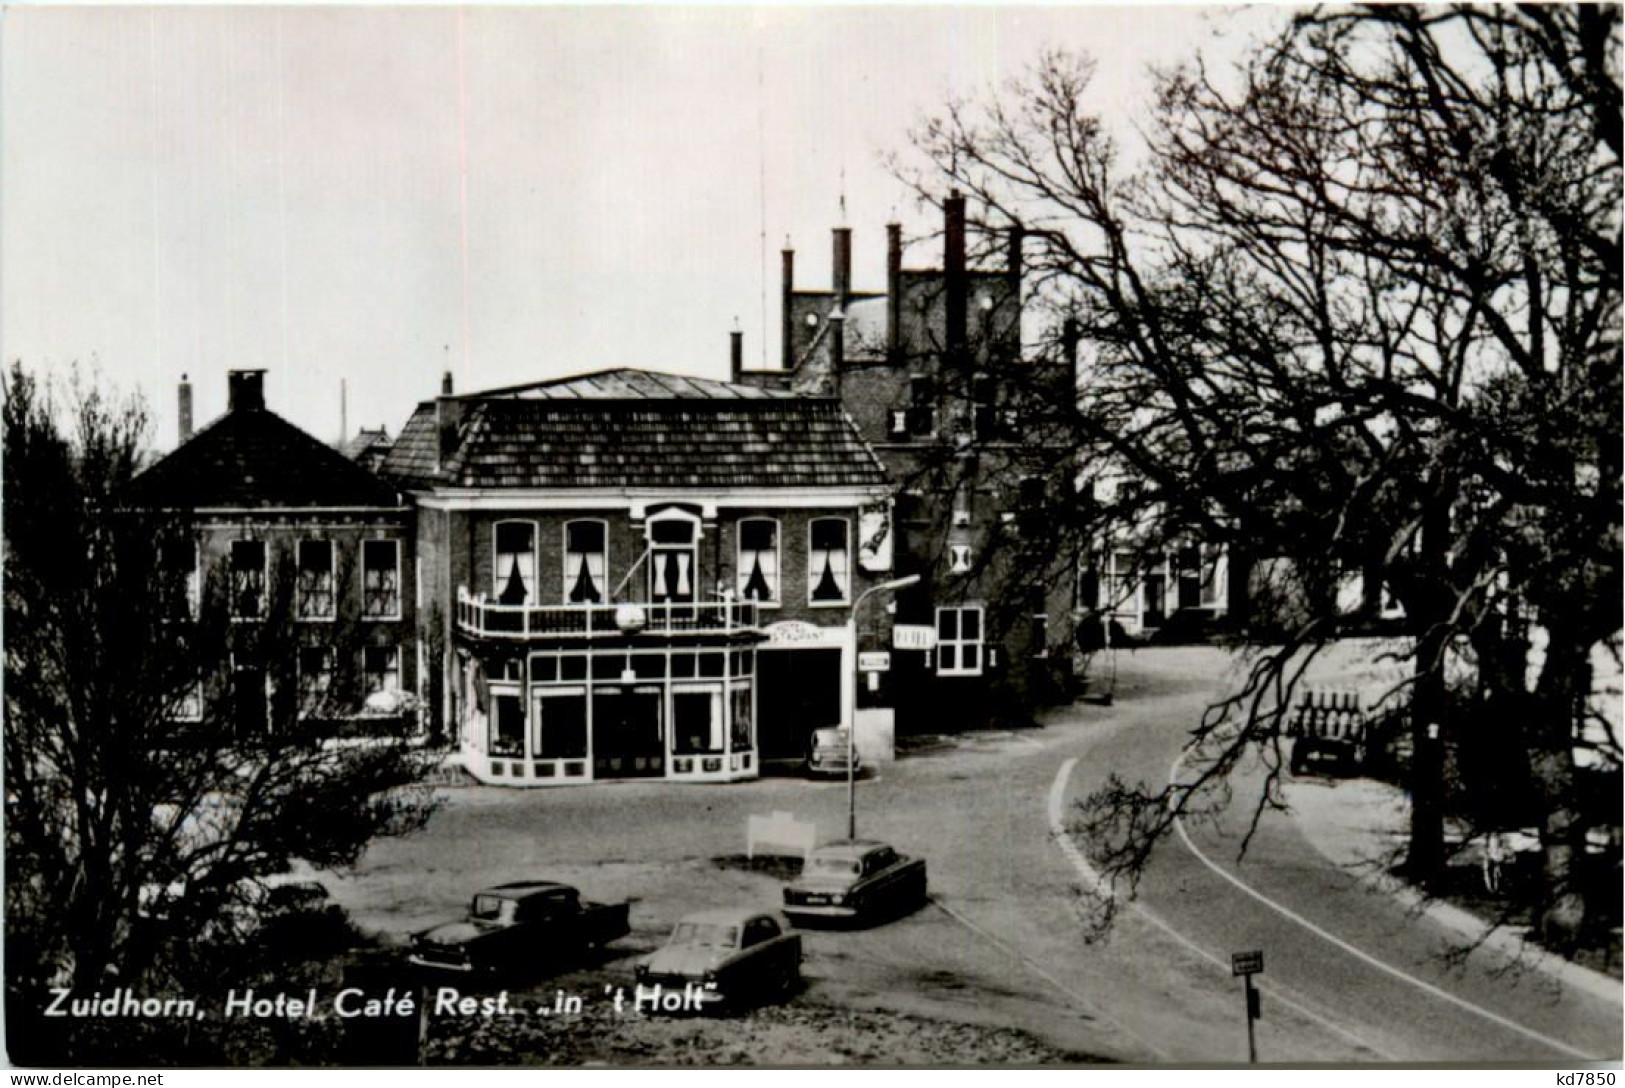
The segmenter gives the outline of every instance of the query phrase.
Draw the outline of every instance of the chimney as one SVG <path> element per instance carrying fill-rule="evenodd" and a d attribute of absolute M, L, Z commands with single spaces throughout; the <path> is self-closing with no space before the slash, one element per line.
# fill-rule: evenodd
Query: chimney
<path fill-rule="evenodd" d="M 844 334 L 846 315 L 844 304 L 839 301 L 828 317 L 829 325 L 829 366 L 831 393 L 828 395 L 839 396 L 841 373 L 845 363 Z"/>
<path fill-rule="evenodd" d="M 1076 376 L 1078 361 L 1078 349 L 1081 338 L 1081 329 L 1078 321 L 1074 318 L 1069 317 L 1064 320 L 1061 336 L 1061 344 L 1063 361 L 1069 365 Z"/>
<path fill-rule="evenodd" d="M 964 366 L 966 353 L 968 289 L 966 273 L 966 214 L 964 197 L 955 189 L 944 202 L 944 294 L 945 340 L 950 363 Z"/>
<path fill-rule="evenodd" d="M 851 263 L 852 253 L 850 228 L 843 226 L 832 229 L 833 248 L 832 253 L 832 286 L 837 299 L 837 303 L 844 311 L 851 289 Z"/>
<path fill-rule="evenodd" d="M 443 373 L 441 395 L 450 397 L 453 393 L 453 374 L 448 370 Z"/>
<path fill-rule="evenodd" d="M 264 369 L 247 369 L 243 370 L 228 370 L 228 410 L 233 412 L 265 410 L 265 403 L 263 385 Z"/>
<path fill-rule="evenodd" d="M 782 292 L 781 296 L 782 326 L 781 368 L 787 372 L 795 368 L 793 336 L 794 331 L 793 322 L 794 251 L 788 245 L 781 251 L 782 261 Z"/>
<path fill-rule="evenodd" d="M 743 359 L 743 331 L 736 327 L 730 334 L 730 382 L 741 383 L 744 366 Z"/>
<path fill-rule="evenodd" d="M 901 284 L 902 250 L 901 227 L 897 222 L 887 223 L 887 348 L 889 361 L 895 365 L 900 362 L 902 353 L 902 289 Z"/>
<path fill-rule="evenodd" d="M 193 436 L 193 392 L 187 374 L 183 373 L 178 389 L 178 445 L 186 442 Z"/>
<path fill-rule="evenodd" d="M 460 435 L 460 426 L 464 405 L 463 401 L 446 393 L 436 399 L 436 417 L 438 437 L 438 447 L 437 468 L 449 459 L 456 450 Z"/>

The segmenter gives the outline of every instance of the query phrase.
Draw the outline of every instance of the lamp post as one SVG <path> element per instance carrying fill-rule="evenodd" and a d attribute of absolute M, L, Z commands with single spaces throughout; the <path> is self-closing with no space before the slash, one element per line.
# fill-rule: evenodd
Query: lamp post
<path fill-rule="evenodd" d="M 856 720 L 856 687 L 854 687 L 853 702 L 847 728 L 848 735 L 847 768 L 848 802 L 848 839 L 855 839 L 855 742 Z M 852 628 L 852 643 L 854 655 L 857 655 L 858 617 L 860 608 L 866 599 L 875 593 L 900 589 L 914 585 L 920 581 L 920 575 L 913 574 L 874 585 L 863 591 L 853 603 L 849 621 Z"/>

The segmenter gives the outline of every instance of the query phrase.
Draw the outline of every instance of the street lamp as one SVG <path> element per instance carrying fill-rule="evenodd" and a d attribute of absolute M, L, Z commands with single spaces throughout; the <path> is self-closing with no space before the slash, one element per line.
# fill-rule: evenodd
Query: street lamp
<path fill-rule="evenodd" d="M 848 839 L 855 839 L 855 761 L 856 697 L 854 687 L 854 696 L 847 728 Z M 860 607 L 868 597 L 878 592 L 896 590 L 908 587 L 920 582 L 920 575 L 913 574 L 874 585 L 863 591 L 854 602 L 851 610 L 849 622 L 852 628 L 852 643 L 854 656 L 857 652 L 857 621 Z"/>

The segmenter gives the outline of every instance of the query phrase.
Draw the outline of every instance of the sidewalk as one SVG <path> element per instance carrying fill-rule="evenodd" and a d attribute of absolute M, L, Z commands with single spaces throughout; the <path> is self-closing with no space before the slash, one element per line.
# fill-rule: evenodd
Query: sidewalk
<path fill-rule="evenodd" d="M 1427 899 L 1390 873 L 1391 863 L 1401 852 L 1405 843 L 1409 806 L 1406 794 L 1395 786 L 1370 779 L 1335 779 L 1304 777 L 1286 779 L 1283 786 L 1295 821 L 1309 843 L 1326 858 L 1393 896 L 1410 910 L 1460 935 L 1464 940 L 1490 947 L 1564 984 L 1615 1002 L 1625 997 L 1625 985 L 1620 980 L 1565 960 L 1524 939 L 1519 933 L 1504 927 L 1493 928 L 1481 918 L 1449 903 Z"/>

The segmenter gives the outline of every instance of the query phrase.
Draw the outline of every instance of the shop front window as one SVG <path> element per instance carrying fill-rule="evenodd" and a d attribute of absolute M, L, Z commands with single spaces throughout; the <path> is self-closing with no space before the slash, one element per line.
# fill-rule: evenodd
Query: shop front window
<path fill-rule="evenodd" d="M 673 752 L 677 755 L 720 754 L 723 750 L 723 727 L 720 703 L 720 693 L 717 689 L 687 690 L 678 689 L 672 692 L 673 736 Z"/>
<path fill-rule="evenodd" d="M 490 750 L 491 756 L 510 757 L 519 757 L 524 755 L 524 718 L 522 700 L 517 692 L 492 692 L 492 703 Z"/>
<path fill-rule="evenodd" d="M 734 686 L 731 692 L 731 749 L 736 752 L 750 750 L 752 726 L 751 715 L 752 700 L 750 686 Z"/>
<path fill-rule="evenodd" d="M 587 756 L 587 704 L 585 688 L 572 688 L 535 693 L 533 704 L 532 735 L 532 757 L 539 759 L 581 759 Z"/>

